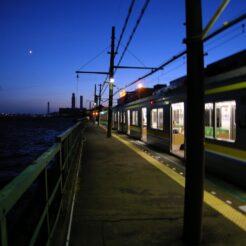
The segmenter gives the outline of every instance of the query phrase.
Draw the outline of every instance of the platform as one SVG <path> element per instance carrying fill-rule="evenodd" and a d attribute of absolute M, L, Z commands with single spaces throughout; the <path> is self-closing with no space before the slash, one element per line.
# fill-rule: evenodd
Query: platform
<path fill-rule="evenodd" d="M 84 150 L 75 203 L 70 237 L 67 243 L 72 246 L 125 246 L 178 245 L 183 245 L 182 238 L 184 191 L 184 177 L 166 166 L 129 142 L 126 136 L 113 134 L 112 138 L 107 138 L 104 130 L 95 126 L 86 129 L 86 137 L 87 141 Z M 246 245 L 246 235 L 243 221 L 234 222 L 231 218 L 226 218 L 228 211 L 223 211 L 231 208 L 222 202 L 212 201 L 213 208 L 205 203 L 204 208 L 203 231 L 203 240 L 201 245 L 238 245 Z M 235 212 L 234 220 L 244 220 L 246 214 Z M 212 195 L 205 194 L 206 199 L 213 199 Z"/>

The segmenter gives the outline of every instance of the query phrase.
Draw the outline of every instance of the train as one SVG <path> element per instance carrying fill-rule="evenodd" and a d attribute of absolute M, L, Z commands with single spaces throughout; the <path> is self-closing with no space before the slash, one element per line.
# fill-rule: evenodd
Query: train
<path fill-rule="evenodd" d="M 246 49 L 234 54 L 206 66 L 204 70 L 204 78 L 205 92 L 204 105 L 205 109 L 204 122 L 205 167 L 207 172 L 214 174 L 229 182 L 246 189 Z M 124 96 L 118 100 L 118 104 L 113 107 L 112 124 L 112 128 L 119 132 L 144 142 L 161 150 L 167 152 L 180 158 L 185 159 L 185 141 L 186 99 L 186 75 L 170 82 L 169 86 L 159 85 L 155 88 L 146 97 L 146 91 L 141 98 L 141 88 Z M 107 111 L 100 112 L 101 124 L 106 124 L 107 120 Z"/>

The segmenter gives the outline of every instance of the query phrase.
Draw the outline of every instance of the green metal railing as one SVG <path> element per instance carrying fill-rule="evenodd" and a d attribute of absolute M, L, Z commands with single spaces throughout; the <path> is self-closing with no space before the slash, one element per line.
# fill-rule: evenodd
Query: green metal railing
<path fill-rule="evenodd" d="M 55 144 L 51 147 L 14 179 L 0 191 L 0 227 L 1 225 L 0 245 L 4 246 L 15 245 L 49 245 L 60 215 L 70 209 L 74 189 L 76 172 L 80 164 L 81 156 L 83 148 L 84 137 L 83 136 L 84 132 L 83 123 L 79 122 L 62 134 L 58 136 Z"/>

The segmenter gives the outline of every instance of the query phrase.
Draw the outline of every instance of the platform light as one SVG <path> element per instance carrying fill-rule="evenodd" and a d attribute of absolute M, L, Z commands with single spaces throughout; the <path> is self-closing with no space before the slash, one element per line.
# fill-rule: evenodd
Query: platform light
<path fill-rule="evenodd" d="M 120 90 L 120 97 L 124 97 L 126 94 L 126 90 L 122 90 L 121 92 Z"/>
<path fill-rule="evenodd" d="M 112 76 L 109 80 L 109 83 L 114 83 L 115 81 L 113 77 Z"/>
<path fill-rule="evenodd" d="M 138 90 L 139 89 L 143 88 L 143 84 L 141 83 L 140 82 L 137 86 Z"/>

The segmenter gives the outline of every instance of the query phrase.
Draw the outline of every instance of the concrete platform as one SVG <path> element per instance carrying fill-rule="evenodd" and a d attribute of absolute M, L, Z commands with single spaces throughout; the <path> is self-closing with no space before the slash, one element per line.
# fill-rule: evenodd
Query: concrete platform
<path fill-rule="evenodd" d="M 106 138 L 106 132 L 100 128 L 91 126 L 86 131 L 86 136 L 87 140 L 84 151 L 77 192 L 70 238 L 69 245 L 76 246 L 126 246 L 179 245 L 183 245 L 182 238 L 184 191 L 183 187 L 154 166 L 150 164 L 151 159 L 144 158 L 116 138 Z M 203 240 L 201 245 L 238 245 L 246 245 L 246 235 L 245 231 L 234 223 L 227 219 L 218 212 L 205 204 L 204 209 L 203 232 Z M 165 165 L 161 163 L 157 165 Z"/>

